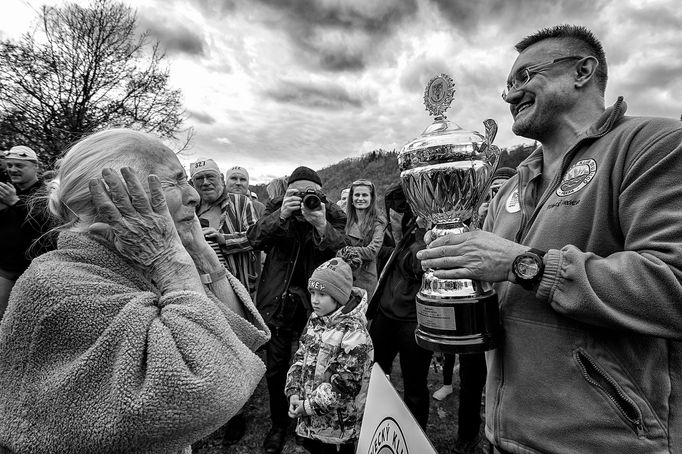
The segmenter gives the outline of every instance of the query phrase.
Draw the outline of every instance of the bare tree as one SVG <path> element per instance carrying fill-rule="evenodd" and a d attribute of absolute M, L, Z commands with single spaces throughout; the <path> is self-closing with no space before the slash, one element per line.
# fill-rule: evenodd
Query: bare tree
<path fill-rule="evenodd" d="M 42 6 L 39 25 L 33 32 L 24 34 L 17 42 L 7 40 L 0 42 L 0 146 L 27 144 L 37 151 L 50 164 L 68 147 L 83 136 L 102 128 L 114 126 L 129 127 L 152 132 L 174 141 L 181 130 L 183 115 L 180 91 L 168 87 L 169 70 L 161 66 L 164 55 L 157 42 L 150 42 L 148 32 L 139 34 L 136 29 L 136 12 L 129 7 L 111 0 L 94 0 L 85 8 L 72 3 L 61 7 Z"/>

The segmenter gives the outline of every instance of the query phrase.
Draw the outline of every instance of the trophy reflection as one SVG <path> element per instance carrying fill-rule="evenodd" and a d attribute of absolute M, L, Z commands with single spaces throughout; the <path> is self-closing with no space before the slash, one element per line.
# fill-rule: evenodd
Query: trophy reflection
<path fill-rule="evenodd" d="M 492 144 L 497 131 L 497 124 L 492 120 L 485 120 L 485 136 L 473 131 L 466 131 L 446 119 L 444 113 L 452 102 L 455 90 L 453 81 L 447 74 L 441 74 L 428 81 L 424 96 L 425 106 L 435 120 L 421 135 L 404 146 L 398 156 L 402 185 L 412 211 L 433 223 L 432 233 L 437 236 L 462 233 L 479 227 L 478 208 L 485 198 L 500 157 L 500 149 Z M 415 335 L 417 344 L 429 350 L 450 353 L 469 353 L 485 351 L 496 347 L 500 331 L 497 294 L 489 283 L 468 279 L 442 279 L 435 277 L 432 270 L 427 270 L 424 275 L 421 288 L 416 298 L 418 325 Z"/>

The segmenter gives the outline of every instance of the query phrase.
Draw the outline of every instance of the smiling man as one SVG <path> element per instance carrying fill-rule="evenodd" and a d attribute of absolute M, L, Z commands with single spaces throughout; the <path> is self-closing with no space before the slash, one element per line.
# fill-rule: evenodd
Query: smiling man
<path fill-rule="evenodd" d="M 510 71 L 503 98 L 509 105 L 515 134 L 539 141 L 541 146 L 518 167 L 518 175 L 512 177 L 492 201 L 483 230 L 437 238 L 418 254 L 423 266 L 438 269 L 438 277 L 482 279 L 496 283 L 504 334 L 501 346 L 489 354 L 486 400 L 486 434 L 499 452 L 522 453 L 561 452 L 599 453 L 632 452 L 682 453 L 682 213 L 682 124 L 678 120 L 625 116 L 626 106 L 622 98 L 606 109 L 604 98 L 608 70 L 602 45 L 588 29 L 565 25 L 542 30 L 516 44 L 519 55 Z"/>
<path fill-rule="evenodd" d="M 20 145 L 2 153 L 11 184 L 0 182 L 0 320 L 6 308 L 11 290 L 16 280 L 28 266 L 31 260 L 28 254 L 34 241 L 40 237 L 48 227 L 45 217 L 37 214 L 29 219 L 29 208 L 28 199 L 41 188 L 42 184 L 38 177 L 39 165 L 38 158 L 35 152 L 29 147 Z M 44 251 L 36 246 L 35 255 Z"/>
<path fill-rule="evenodd" d="M 256 223 L 258 216 L 250 198 L 240 192 L 231 192 L 223 180 L 222 174 L 217 164 L 211 158 L 190 163 L 191 179 L 200 197 L 200 202 L 196 208 L 196 213 L 200 220 L 205 238 L 226 264 L 227 269 L 240 281 L 253 297 L 255 297 L 257 281 L 260 269 L 259 257 L 252 247 L 246 235 L 248 228 Z M 243 411 L 239 411 L 224 427 L 223 444 L 230 445 L 236 443 L 242 438 L 246 428 L 246 421 Z"/>

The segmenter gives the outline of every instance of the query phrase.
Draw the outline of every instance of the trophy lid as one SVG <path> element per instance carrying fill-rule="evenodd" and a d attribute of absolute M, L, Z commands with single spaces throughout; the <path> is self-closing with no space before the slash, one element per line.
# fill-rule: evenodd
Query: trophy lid
<path fill-rule="evenodd" d="M 448 120 L 444 114 L 454 99 L 455 87 L 453 79 L 446 74 L 442 73 L 429 80 L 424 93 L 424 103 L 428 112 L 434 117 L 434 121 L 420 135 L 404 145 L 399 154 L 399 166 L 401 171 L 421 166 L 435 164 L 440 162 L 459 161 L 474 154 L 485 141 L 485 137 L 476 131 L 469 131 Z"/>

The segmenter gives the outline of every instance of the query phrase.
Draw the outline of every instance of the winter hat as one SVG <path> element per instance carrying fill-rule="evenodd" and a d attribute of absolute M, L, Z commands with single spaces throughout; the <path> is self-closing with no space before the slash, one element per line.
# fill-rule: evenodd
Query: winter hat
<path fill-rule="evenodd" d="M 351 267 L 342 258 L 336 257 L 325 262 L 315 269 L 308 282 L 308 289 L 318 291 L 326 294 L 332 297 L 335 301 L 341 305 L 345 305 L 350 298 L 353 280 Z"/>
<path fill-rule="evenodd" d="M 296 181 L 303 180 L 311 181 L 321 186 L 322 184 L 321 180 L 318 174 L 313 170 L 309 168 L 304 166 L 300 166 L 293 171 L 288 180 L 288 185 Z"/>
<path fill-rule="evenodd" d="M 246 178 L 247 182 L 248 183 L 250 179 L 248 171 L 243 167 L 239 166 L 235 166 L 227 170 L 225 175 L 228 180 L 231 175 L 232 175 L 236 173 L 240 174 Z"/>
<path fill-rule="evenodd" d="M 221 176 L 221 172 L 215 161 L 211 159 L 204 160 L 200 160 L 190 164 L 190 178 L 194 178 L 198 174 L 206 172 L 214 172 Z"/>
<path fill-rule="evenodd" d="M 13 147 L 9 150 L 3 152 L 3 154 L 6 159 L 25 160 L 39 162 L 36 154 L 30 147 L 22 145 L 18 145 Z"/>

